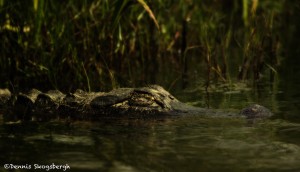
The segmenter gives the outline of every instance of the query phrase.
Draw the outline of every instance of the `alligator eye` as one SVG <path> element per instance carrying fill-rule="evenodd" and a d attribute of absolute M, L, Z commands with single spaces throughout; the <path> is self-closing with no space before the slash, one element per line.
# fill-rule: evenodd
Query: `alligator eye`
<path fill-rule="evenodd" d="M 174 98 L 176 97 L 174 97 L 170 95 L 169 94 L 169 98 L 172 100 L 176 99 Z"/>

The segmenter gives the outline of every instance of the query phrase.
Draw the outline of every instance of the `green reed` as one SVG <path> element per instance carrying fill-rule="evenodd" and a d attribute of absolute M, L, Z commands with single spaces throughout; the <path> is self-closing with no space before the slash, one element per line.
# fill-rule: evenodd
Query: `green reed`
<path fill-rule="evenodd" d="M 187 0 L 171 1 L 117 0 L 48 1 L 38 0 L 29 1 L 15 0 L 0 0 L 0 32 L 2 39 L 0 46 L 0 56 L 1 86 L 28 87 L 58 88 L 66 90 L 73 90 L 77 88 L 82 88 L 86 90 L 105 90 L 121 86 L 137 86 L 156 83 L 169 87 L 185 82 L 183 85 L 188 85 L 193 77 L 192 71 L 197 71 L 202 74 L 207 86 L 212 83 L 220 82 L 225 83 L 240 80 L 248 80 L 259 81 L 262 75 L 270 74 L 271 81 L 275 76 L 279 59 L 281 35 L 280 30 L 283 24 L 283 16 L 287 14 L 283 7 L 290 2 L 286 1 L 275 2 L 271 0 L 263 1 L 227 0 L 223 2 Z M 204 64 L 206 68 L 198 68 L 196 64 Z"/>

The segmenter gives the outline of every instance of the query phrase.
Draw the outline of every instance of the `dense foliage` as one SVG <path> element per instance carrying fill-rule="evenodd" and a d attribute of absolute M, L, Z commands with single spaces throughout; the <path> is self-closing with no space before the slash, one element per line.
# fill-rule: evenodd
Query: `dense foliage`
<path fill-rule="evenodd" d="M 0 50 L 0 87 L 12 87 L 16 89 L 34 87 L 45 89 L 56 88 L 67 90 L 82 88 L 86 90 L 104 90 L 121 86 L 139 86 L 153 83 L 162 85 L 168 88 L 176 86 L 187 86 L 193 80 L 202 81 L 206 86 L 213 82 L 259 81 L 263 78 L 274 80 L 279 62 L 282 56 L 284 48 L 294 44 L 291 38 L 296 35 L 299 27 L 295 18 L 299 9 L 299 2 L 283 0 L 279 1 L 266 0 L 262 1 L 256 0 L 212 0 L 181 0 L 177 1 L 171 0 L 162 1 L 126 0 L 82 0 L 78 1 L 36 0 L 29 1 L 19 0 L 0 0 L 0 33 L 1 37 Z"/>

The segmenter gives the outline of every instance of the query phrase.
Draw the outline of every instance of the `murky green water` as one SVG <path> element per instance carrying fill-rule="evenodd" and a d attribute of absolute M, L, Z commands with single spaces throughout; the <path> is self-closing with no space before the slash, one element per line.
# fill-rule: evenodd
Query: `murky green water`
<path fill-rule="evenodd" d="M 193 105 L 202 106 L 209 103 L 212 108 L 239 109 L 254 102 L 264 105 L 271 109 L 276 115 L 274 119 L 249 123 L 243 119 L 229 118 L 204 118 L 197 115 L 193 116 L 160 120 L 115 120 L 91 123 L 81 122 L 69 124 L 65 123 L 46 123 L 42 124 L 32 123 L 26 123 L 10 125 L 0 125 L 0 171 L 5 169 L 3 164 L 25 165 L 22 167 L 34 169 L 34 164 L 45 165 L 67 165 L 71 167 L 66 171 L 109 171 L 113 172 L 126 171 L 130 172 L 141 171 L 156 171 L 160 172 L 171 171 L 208 171 L 217 172 L 222 171 L 237 172 L 296 171 L 300 171 L 300 112 L 299 108 L 300 100 L 300 82 L 298 78 L 300 72 L 298 65 L 294 65 L 290 68 L 284 68 L 276 86 L 269 84 L 264 85 L 255 90 L 244 89 L 216 91 L 209 95 L 209 102 L 202 92 L 196 89 L 177 93 L 177 97 Z M 13 171 L 26 171 L 18 169 Z"/>
<path fill-rule="evenodd" d="M 25 124 L 1 126 L 1 138 L 0 142 L 1 156 L 1 164 L 9 163 L 16 164 L 50 164 L 54 163 L 58 165 L 68 164 L 72 171 L 168 171 L 300 171 L 300 165 L 300 125 L 286 122 L 282 120 L 263 121 L 253 124 L 249 124 L 242 119 L 216 118 L 207 118 L 193 116 L 178 119 L 158 120 L 133 120 L 96 123 L 79 123 L 68 125 L 61 123 L 41 124 L 29 123 Z"/>
<path fill-rule="evenodd" d="M 270 97 L 264 99 L 254 96 L 249 100 L 249 94 L 256 95 L 253 91 L 247 92 L 240 91 L 234 92 L 212 93 L 210 101 L 224 99 L 225 104 L 220 102 L 211 105 L 237 109 L 252 101 L 256 101 L 269 107 L 276 112 L 276 118 L 271 120 L 259 121 L 253 124 L 242 119 L 232 118 L 212 118 L 196 116 L 156 120 L 118 120 L 90 123 L 86 122 L 68 123 L 59 123 L 55 122 L 42 124 L 32 123 L 26 123 L 0 126 L 0 148 L 1 152 L 0 159 L 1 164 L 27 165 L 31 165 L 31 171 L 35 164 L 44 165 L 67 165 L 71 168 L 66 171 L 110 171 L 114 172 L 125 171 L 207 171 L 265 171 L 300 171 L 300 124 L 297 123 L 299 115 L 297 104 L 299 104 L 299 94 L 294 89 L 294 93 L 285 93 L 292 96 L 285 97 L 283 91 L 277 91 L 275 104 L 270 101 Z M 203 104 L 203 101 L 190 101 L 197 105 Z M 186 101 L 190 93 L 186 92 Z M 3 165 L 0 169 L 4 170 Z"/>
<path fill-rule="evenodd" d="M 40 124 L 36 123 L 9 124 L 0 126 L 0 161 L 1 165 L 0 170 L 4 170 L 3 164 L 25 165 L 23 171 L 31 165 L 31 170 L 35 168 L 34 164 L 45 165 L 67 165 L 71 168 L 66 171 L 110 171 L 114 172 L 125 171 L 159 171 L 230 171 L 255 171 L 300 171 L 300 139 L 299 106 L 300 95 L 296 88 L 281 91 L 282 86 L 274 93 L 267 89 L 253 91 L 215 92 L 210 95 L 211 107 L 239 109 L 250 103 L 255 102 L 265 105 L 277 114 L 275 119 L 260 121 L 253 124 L 242 119 L 232 118 L 213 118 L 194 116 L 155 120 L 115 120 L 90 123 L 86 122 L 68 123 L 60 123 L 56 122 Z M 178 96 L 192 104 L 202 106 L 206 102 L 202 94 L 191 91 Z M 300 85 L 296 81 L 294 85 Z M 193 94 L 195 99 L 190 98 Z"/>

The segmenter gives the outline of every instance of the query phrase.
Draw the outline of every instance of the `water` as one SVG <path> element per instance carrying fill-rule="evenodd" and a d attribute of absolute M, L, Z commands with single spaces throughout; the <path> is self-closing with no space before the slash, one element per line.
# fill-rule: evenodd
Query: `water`
<path fill-rule="evenodd" d="M 3 164 L 23 165 L 23 170 L 11 170 L 15 171 L 25 171 L 30 165 L 32 171 L 34 164 L 43 165 L 66 165 L 71 168 L 66 171 L 87 171 L 134 172 L 138 171 L 161 172 L 175 171 L 232 172 L 254 172 L 281 171 L 288 172 L 300 171 L 300 115 L 299 104 L 300 96 L 299 65 L 291 65 L 294 61 L 287 64 L 276 83 L 272 84 L 266 83 L 255 89 L 240 86 L 232 90 L 215 90 L 209 94 L 209 100 L 201 89 L 191 89 L 184 91 L 179 91 L 176 95 L 180 99 L 190 104 L 203 107 L 209 104 L 211 108 L 230 109 L 240 109 L 254 102 L 267 106 L 275 113 L 274 119 L 265 120 L 249 123 L 243 119 L 231 118 L 214 118 L 195 116 L 154 120 L 114 120 L 98 122 L 87 122 L 65 123 L 61 122 L 37 123 L 4 124 L 0 125 L 0 171 L 5 169 Z"/>
<path fill-rule="evenodd" d="M 23 169 L 18 171 L 25 171 L 30 165 L 32 171 L 34 164 L 43 165 L 66 165 L 71 168 L 66 171 L 97 171 L 126 172 L 147 171 L 151 172 L 186 171 L 217 171 L 239 172 L 282 171 L 300 171 L 300 146 L 299 101 L 300 95 L 298 90 L 300 82 L 295 79 L 292 85 L 285 85 L 286 81 L 280 81 L 276 89 L 267 84 L 256 90 L 248 89 L 210 92 L 208 102 L 202 92 L 196 89 L 182 92 L 176 96 L 189 103 L 198 106 L 204 106 L 209 102 L 211 108 L 240 109 L 248 104 L 255 102 L 265 105 L 275 113 L 274 119 L 263 120 L 252 123 L 236 118 L 217 118 L 201 117 L 196 115 L 184 117 L 163 119 L 115 120 L 110 120 L 99 122 L 82 122 L 68 123 L 64 122 L 36 123 L 32 122 L 15 124 L 1 124 L 0 129 L 0 165 L 6 164 L 23 165 Z M 5 169 L 2 165 L 0 171 Z"/>
<path fill-rule="evenodd" d="M 79 122 L 71 124 L 53 122 L 45 124 L 27 123 L 1 126 L 1 163 L 26 164 L 50 164 L 54 163 L 58 165 L 68 164 L 72 171 L 193 171 L 300 171 L 300 141 L 299 137 L 300 131 L 300 125 L 287 122 L 283 120 L 273 120 L 261 121 L 251 125 L 242 119 L 218 118 L 205 118 L 197 116 L 191 116 L 182 118 L 161 120 L 120 120 L 112 122 L 95 123 Z"/>

